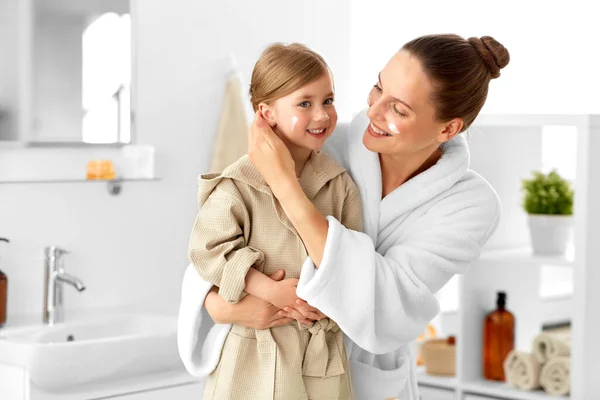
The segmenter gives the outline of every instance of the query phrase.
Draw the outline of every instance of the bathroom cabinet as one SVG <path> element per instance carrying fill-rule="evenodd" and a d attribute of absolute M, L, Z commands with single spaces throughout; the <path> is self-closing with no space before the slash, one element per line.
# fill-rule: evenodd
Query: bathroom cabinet
<path fill-rule="evenodd" d="M 449 332 L 442 330 L 444 335 L 451 334 L 456 336 L 456 377 L 429 377 L 421 368 L 418 373 L 418 381 L 422 391 L 422 400 L 519 400 L 600 399 L 600 387 L 595 376 L 600 350 L 596 343 L 600 332 L 600 321 L 593 305 L 600 304 L 600 249 L 595 238 L 600 235 L 600 159 L 597 155 L 600 144 L 600 115 L 481 115 L 467 134 L 471 153 L 471 168 L 488 180 L 498 193 L 502 203 L 502 215 L 500 225 L 480 257 L 466 272 L 456 277 L 457 307 L 456 322 Z M 486 381 L 482 377 L 482 361 L 481 355 L 483 320 L 486 313 L 493 309 L 497 290 L 508 292 L 507 307 L 516 317 L 516 348 L 530 352 L 533 339 L 545 325 L 564 322 L 571 323 L 572 346 L 571 365 L 571 396 L 553 397 L 540 390 L 531 392 L 519 391 L 504 383 Z M 542 169 L 544 165 L 542 154 L 543 132 L 547 129 L 562 128 L 565 135 L 577 135 L 576 173 L 573 186 L 575 192 L 573 246 L 565 256 L 539 256 L 533 254 L 529 245 L 528 219 L 521 206 L 521 179 L 529 178 L 533 169 Z M 568 274 L 572 289 L 568 295 L 544 295 L 543 277 L 548 268 Z"/>
<path fill-rule="evenodd" d="M 167 399 L 190 400 L 196 400 L 202 397 L 203 384 L 197 383 L 193 383 L 172 387 L 160 388 L 141 392 L 116 396 L 111 396 L 110 399 L 119 400 L 163 400 Z M 97 400 L 104 399 L 102 398 L 97 398 Z"/>
<path fill-rule="evenodd" d="M 138 378 L 134 381 L 120 382 L 108 382 L 98 385 L 77 389 L 67 392 L 48 392 L 38 389 L 30 379 L 25 369 L 0 363 L 0 400 L 7 400 L 129 400 L 162 400 L 166 399 L 189 400 L 198 400 L 202 395 L 204 384 L 193 378 L 184 370 L 164 374 Z"/>

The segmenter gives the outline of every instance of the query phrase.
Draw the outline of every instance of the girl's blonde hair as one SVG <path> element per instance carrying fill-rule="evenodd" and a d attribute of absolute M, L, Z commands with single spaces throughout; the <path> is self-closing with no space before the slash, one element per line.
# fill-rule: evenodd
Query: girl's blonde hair
<path fill-rule="evenodd" d="M 330 70 L 324 58 L 301 43 L 294 43 L 287 45 L 280 43 L 274 43 L 265 49 L 254 66 L 251 79 L 249 94 L 254 111 L 257 112 L 259 103 L 265 103 L 269 105 L 276 100 L 289 94 L 327 74 Z"/>

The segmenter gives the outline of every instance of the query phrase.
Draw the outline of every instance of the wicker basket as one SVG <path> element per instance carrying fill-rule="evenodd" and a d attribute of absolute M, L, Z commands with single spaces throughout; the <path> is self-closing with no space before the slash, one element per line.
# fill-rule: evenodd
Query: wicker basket
<path fill-rule="evenodd" d="M 453 338 L 449 339 L 431 339 L 424 342 L 421 348 L 421 353 L 427 374 L 432 375 L 455 376 L 456 354 L 454 340 Z"/>

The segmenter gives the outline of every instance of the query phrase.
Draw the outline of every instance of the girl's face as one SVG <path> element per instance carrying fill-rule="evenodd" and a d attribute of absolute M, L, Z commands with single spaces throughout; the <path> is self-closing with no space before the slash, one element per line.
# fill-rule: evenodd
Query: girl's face
<path fill-rule="evenodd" d="M 406 51 L 400 51 L 392 58 L 380 73 L 377 82 L 372 89 L 368 98 L 369 108 L 367 114 L 371 122 L 363 137 L 363 143 L 369 150 L 383 154 L 406 156 L 424 151 L 429 152 L 458 133 L 462 127 L 462 121 L 458 119 L 444 122 L 437 119 L 435 109 L 431 101 L 434 85 L 423 70 L 419 60 Z"/>
<path fill-rule="evenodd" d="M 278 99 L 270 106 L 261 103 L 260 109 L 263 115 L 272 127 L 275 127 L 275 131 L 289 147 L 293 147 L 317 151 L 321 149 L 326 139 L 333 131 L 337 122 L 337 113 L 334 103 L 334 89 L 331 75 L 327 73 L 316 80 L 283 97 Z"/>

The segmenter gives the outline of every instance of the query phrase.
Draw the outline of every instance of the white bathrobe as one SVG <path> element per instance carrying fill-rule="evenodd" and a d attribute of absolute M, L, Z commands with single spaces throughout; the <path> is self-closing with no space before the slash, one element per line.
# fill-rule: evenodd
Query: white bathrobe
<path fill-rule="evenodd" d="M 461 134 L 445 144 L 443 155 L 436 165 L 400 186 L 382 200 L 381 172 L 378 155 L 364 148 L 362 137 L 369 122 L 364 111 L 354 118 L 347 133 L 338 131 L 326 143 L 326 150 L 346 167 L 359 188 L 363 201 L 365 234 L 349 230 L 332 217 L 328 217 L 329 227 L 322 263 L 317 270 L 308 258 L 303 267 L 297 294 L 337 322 L 345 334 L 355 400 L 377 400 L 394 397 L 404 400 L 418 400 L 415 359 L 410 346 L 440 309 L 435 294 L 454 274 L 463 273 L 479 256 L 482 248 L 498 225 L 501 207 L 497 194 L 483 178 L 469 169 L 469 153 L 465 138 Z M 214 324 L 202 304 L 211 286 L 200 279 L 193 267 L 188 267 L 184 278 L 179 319 L 178 339 L 181 358 L 189 372 L 200 377 L 206 376 L 217 365 L 221 348 L 230 326 Z"/>

